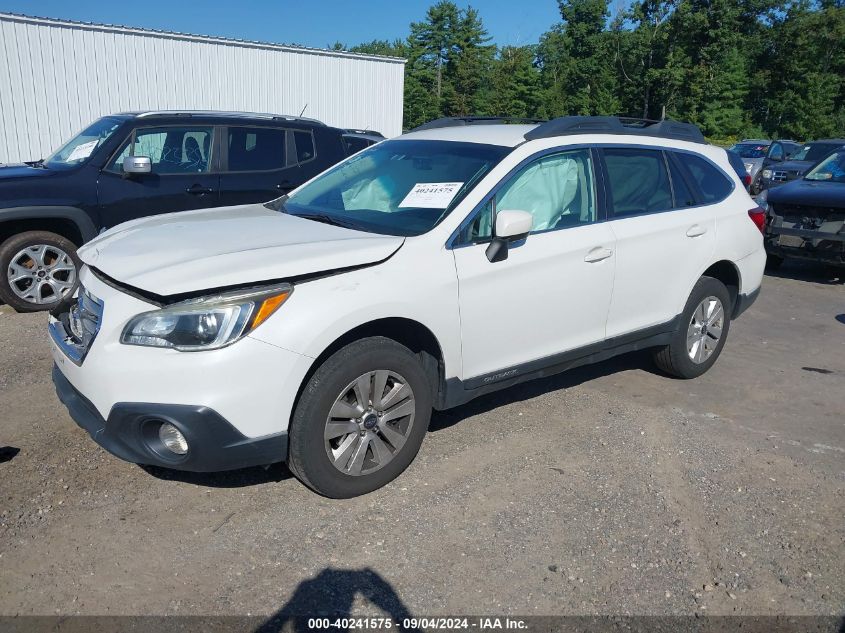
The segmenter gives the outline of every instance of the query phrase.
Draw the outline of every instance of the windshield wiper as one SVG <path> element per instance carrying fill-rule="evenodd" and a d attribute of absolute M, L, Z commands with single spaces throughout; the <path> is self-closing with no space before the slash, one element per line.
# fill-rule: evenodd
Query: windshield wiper
<path fill-rule="evenodd" d="M 355 229 L 358 227 L 351 223 L 327 214 L 315 213 L 290 213 L 286 211 L 282 211 L 295 217 L 299 217 L 339 227 Z"/>

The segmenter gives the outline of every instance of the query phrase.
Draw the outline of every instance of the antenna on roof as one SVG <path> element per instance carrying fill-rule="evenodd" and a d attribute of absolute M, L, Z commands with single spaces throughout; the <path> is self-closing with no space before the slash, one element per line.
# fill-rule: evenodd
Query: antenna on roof
<path fill-rule="evenodd" d="M 299 117 L 302 117 L 308 106 L 308 104 L 307 102 L 300 113 Z"/>

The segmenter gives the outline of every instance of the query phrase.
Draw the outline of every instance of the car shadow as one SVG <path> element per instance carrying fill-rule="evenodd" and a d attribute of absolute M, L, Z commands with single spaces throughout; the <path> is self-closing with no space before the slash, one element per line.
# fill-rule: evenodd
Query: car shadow
<path fill-rule="evenodd" d="M 308 626 L 310 620 L 317 618 L 329 618 L 329 627 L 320 626 L 316 628 L 328 628 L 333 631 L 350 630 L 345 626 L 335 627 L 333 621 L 350 617 L 355 600 L 359 596 L 382 611 L 385 617 L 390 617 L 392 621 L 391 629 L 401 629 L 407 631 L 417 631 L 418 629 L 403 627 L 403 621 L 412 615 L 391 584 L 369 567 L 356 570 L 325 568 L 312 578 L 300 582 L 290 599 L 277 611 L 255 629 L 255 633 L 274 633 L 282 631 L 307 632 L 315 630 L 315 626 Z M 355 622 L 350 622 L 351 627 L 355 629 Z"/>
<path fill-rule="evenodd" d="M 237 488 L 269 483 L 277 483 L 294 477 L 284 463 L 276 463 L 266 467 L 252 467 L 228 471 L 201 473 L 175 470 L 157 466 L 145 465 L 139 465 L 140 468 L 157 479 L 182 482 L 201 487 L 216 488 Z"/>
<path fill-rule="evenodd" d="M 556 375 L 530 381 L 480 397 L 464 405 L 445 411 L 434 412 L 429 428 L 430 433 L 448 428 L 467 418 L 482 414 L 505 405 L 528 400 L 553 391 L 576 386 L 601 377 L 629 370 L 641 370 L 663 375 L 654 364 L 651 358 L 651 352 L 643 350 L 620 355 L 605 361 L 572 369 Z"/>
<path fill-rule="evenodd" d="M 831 285 L 838 285 L 845 284 L 845 268 L 839 268 L 819 263 L 787 259 L 777 270 L 765 270 L 765 275 L 769 277 L 788 279 Z"/>

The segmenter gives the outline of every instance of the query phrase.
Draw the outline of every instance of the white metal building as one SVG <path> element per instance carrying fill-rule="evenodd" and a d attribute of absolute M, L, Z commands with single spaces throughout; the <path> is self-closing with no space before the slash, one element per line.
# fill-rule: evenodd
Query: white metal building
<path fill-rule="evenodd" d="M 0 13 L 0 163 L 43 158 L 82 128 L 99 116 L 123 111 L 185 109 L 266 112 L 308 116 L 338 127 L 373 129 L 391 137 L 402 132 L 404 59 L 107 25 L 100 25 Z"/>

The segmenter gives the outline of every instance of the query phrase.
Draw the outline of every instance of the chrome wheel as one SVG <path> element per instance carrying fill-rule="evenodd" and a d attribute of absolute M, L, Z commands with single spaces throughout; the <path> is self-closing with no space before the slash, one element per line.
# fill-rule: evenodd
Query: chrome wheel
<path fill-rule="evenodd" d="M 37 244 L 25 247 L 11 258 L 7 272 L 8 283 L 13 293 L 21 299 L 31 304 L 40 305 L 55 303 L 73 289 L 76 283 L 77 275 L 76 266 L 69 254 L 56 246 L 45 244 Z"/>
<path fill-rule="evenodd" d="M 348 475 L 359 476 L 374 472 L 385 466 L 398 454 L 405 443 L 414 424 L 416 405 L 413 391 L 405 378 L 395 372 L 387 370 L 377 370 L 362 375 L 348 385 L 335 400 L 326 422 L 324 436 L 326 453 L 336 469 Z"/>
<path fill-rule="evenodd" d="M 723 304 L 720 299 L 714 296 L 709 296 L 701 302 L 693 313 L 687 332 L 687 349 L 690 359 L 694 362 L 699 364 L 708 360 L 716 349 L 722 336 L 725 316 Z"/>

